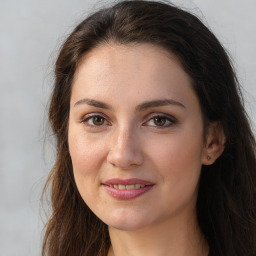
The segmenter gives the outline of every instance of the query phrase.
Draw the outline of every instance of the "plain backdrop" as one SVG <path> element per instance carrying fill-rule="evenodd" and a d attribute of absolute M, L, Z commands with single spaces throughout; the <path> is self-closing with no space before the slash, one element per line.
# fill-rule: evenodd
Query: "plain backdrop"
<path fill-rule="evenodd" d="M 61 43 L 76 24 L 92 11 L 113 1 L 63 0 L 0 0 L 0 7 L 0 148 L 0 256 L 25 256 L 40 255 L 41 238 L 44 216 L 40 203 L 40 199 L 42 188 L 53 162 L 53 156 L 49 137 L 45 135 L 47 103 L 53 80 L 53 64 L 58 52 Z M 253 121 L 256 120 L 256 85 L 256 53 L 255 49 L 256 35 L 255 27 L 256 21 L 256 0 L 201 0 L 187 1 L 173 1 L 173 2 L 191 11 L 201 18 L 212 30 L 232 56 L 234 65 L 241 83 L 244 89 L 247 110 Z"/>

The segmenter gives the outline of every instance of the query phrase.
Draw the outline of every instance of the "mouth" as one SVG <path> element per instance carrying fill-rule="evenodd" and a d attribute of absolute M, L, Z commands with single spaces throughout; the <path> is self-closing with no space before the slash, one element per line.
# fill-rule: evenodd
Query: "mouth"
<path fill-rule="evenodd" d="M 134 199 L 140 196 L 141 196 L 152 189 L 155 184 L 152 183 L 148 181 L 137 179 L 129 179 L 125 180 L 119 179 L 112 179 L 110 180 L 105 181 L 107 182 L 102 183 L 102 185 L 108 194 L 117 199 L 123 200 Z"/>
<path fill-rule="evenodd" d="M 109 185 L 105 184 L 105 185 L 116 189 L 123 190 L 131 190 L 143 188 L 146 186 L 148 185 L 142 184 L 133 184 L 129 185 L 117 184 L 111 184 Z"/>

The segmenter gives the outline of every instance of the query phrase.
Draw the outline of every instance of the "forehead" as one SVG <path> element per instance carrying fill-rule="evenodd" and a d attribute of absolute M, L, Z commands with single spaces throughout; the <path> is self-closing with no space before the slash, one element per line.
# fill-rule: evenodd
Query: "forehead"
<path fill-rule="evenodd" d="M 137 76 L 144 76 L 145 79 L 150 75 L 152 80 L 152 76 L 156 79 L 160 79 L 160 74 L 175 72 L 177 77 L 180 73 L 184 73 L 183 69 L 178 59 L 175 55 L 159 46 L 147 43 L 123 45 L 111 42 L 107 44 L 101 44 L 84 55 L 80 61 L 75 73 L 75 79 L 77 79 L 80 73 L 85 71 L 85 68 L 88 72 L 88 75 L 96 75 L 100 78 L 109 77 L 111 74 L 116 76 L 119 75 L 124 77 L 132 72 L 137 73 Z M 190 78 L 187 74 L 185 78 Z"/>
<path fill-rule="evenodd" d="M 141 96 L 150 100 L 153 98 L 176 97 L 176 100 L 181 100 L 184 95 L 193 93 L 191 78 L 183 69 L 180 63 L 175 55 L 160 47 L 150 44 L 119 45 L 114 43 L 101 45 L 86 53 L 81 60 L 76 71 L 72 91 L 72 96 L 71 101 L 75 98 L 84 96 L 89 97 L 113 97 L 116 95 L 119 97 L 129 96 L 133 98 Z"/>

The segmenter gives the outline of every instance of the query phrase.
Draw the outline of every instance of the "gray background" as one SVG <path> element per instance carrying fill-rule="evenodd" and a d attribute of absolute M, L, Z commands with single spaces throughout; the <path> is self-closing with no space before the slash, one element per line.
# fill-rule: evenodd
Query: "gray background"
<path fill-rule="evenodd" d="M 53 78 L 52 71 L 54 61 L 61 43 L 66 36 L 71 30 L 87 13 L 111 1 L 65 0 L 0 0 L 0 7 L 0 144 L 0 256 L 21 256 L 40 255 L 42 221 L 44 214 L 40 205 L 40 197 L 43 185 L 53 161 L 53 151 L 48 139 L 45 135 L 47 102 Z M 256 54 L 255 49 L 256 35 L 255 31 L 256 17 L 255 13 L 256 7 L 256 0 L 200 0 L 188 1 L 173 1 L 192 11 L 204 19 L 231 54 L 240 81 L 244 88 L 247 109 L 252 119 L 256 121 L 256 86 Z"/>

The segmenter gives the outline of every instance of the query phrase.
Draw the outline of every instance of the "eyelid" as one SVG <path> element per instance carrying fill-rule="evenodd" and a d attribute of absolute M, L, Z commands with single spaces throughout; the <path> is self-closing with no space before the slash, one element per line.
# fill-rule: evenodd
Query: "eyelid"
<path fill-rule="evenodd" d="M 178 120 L 173 116 L 172 115 L 159 112 L 150 113 L 148 116 L 147 114 L 146 121 L 141 125 L 146 126 L 146 122 L 147 123 L 154 118 L 158 117 L 167 119 L 170 123 L 169 125 L 165 126 L 159 126 L 155 125 L 155 126 L 150 125 L 150 126 L 158 129 L 162 129 L 167 128 L 174 124 L 178 122 Z"/>
<path fill-rule="evenodd" d="M 101 112 L 92 112 L 94 113 L 89 113 L 83 116 L 79 121 L 81 123 L 83 123 L 89 127 L 96 128 L 101 128 L 104 126 L 110 126 L 111 124 L 111 123 L 109 119 L 106 115 Z M 161 129 L 167 128 L 174 124 L 178 122 L 178 120 L 172 115 L 164 113 L 158 112 L 154 112 L 147 115 L 142 124 L 142 126 L 146 126 L 147 123 L 154 118 L 158 117 L 163 118 L 164 118 L 170 122 L 170 124 L 168 125 L 159 126 L 155 125 L 148 125 L 154 128 Z M 86 123 L 90 118 L 97 117 L 97 116 L 103 118 L 107 123 L 108 124 L 98 125 L 89 125 L 91 124 Z"/>
<path fill-rule="evenodd" d="M 89 113 L 85 115 L 81 118 L 79 122 L 81 123 L 85 123 L 84 124 L 90 127 L 97 128 L 101 128 L 102 126 L 106 126 L 104 125 L 98 125 L 100 126 L 95 125 L 91 125 L 87 123 L 87 125 L 86 122 L 91 118 L 96 117 L 100 117 L 104 119 L 107 123 L 107 125 L 110 125 L 110 122 L 106 116 L 107 115 L 102 114 L 104 113 L 98 112 L 92 112 L 94 113 Z"/>

